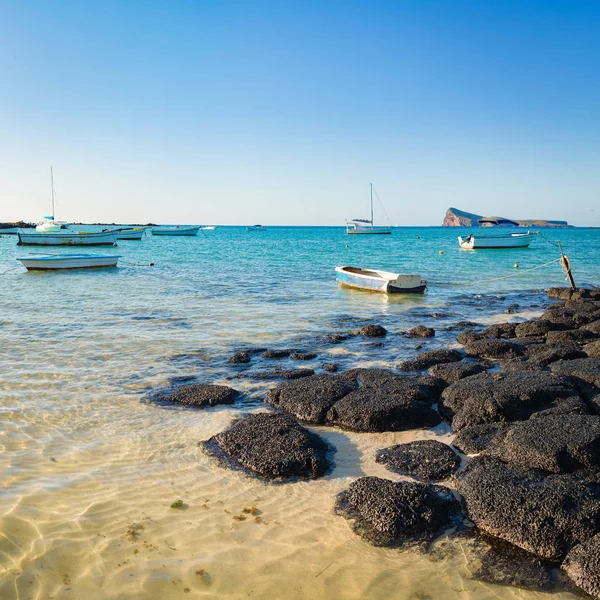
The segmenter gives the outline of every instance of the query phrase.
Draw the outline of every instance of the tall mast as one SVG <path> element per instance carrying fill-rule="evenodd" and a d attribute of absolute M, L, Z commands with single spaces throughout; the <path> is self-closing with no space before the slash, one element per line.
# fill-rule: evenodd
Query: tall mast
<path fill-rule="evenodd" d="M 55 201 L 54 194 L 53 175 L 53 168 L 51 165 L 51 188 L 52 208 L 52 220 L 56 219 L 55 218 L 54 214 L 55 212 L 54 207 Z"/>
<path fill-rule="evenodd" d="M 372 227 L 374 225 L 373 216 L 373 185 L 374 184 L 370 183 L 370 218 Z"/>

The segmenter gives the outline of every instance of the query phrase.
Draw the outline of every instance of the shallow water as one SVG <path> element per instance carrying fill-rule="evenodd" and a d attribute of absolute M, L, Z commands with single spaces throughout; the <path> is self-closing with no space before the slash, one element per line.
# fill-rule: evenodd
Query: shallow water
<path fill-rule="evenodd" d="M 374 365 L 391 366 L 415 353 L 420 341 L 389 334 L 381 347 L 361 337 L 337 344 L 324 343 L 322 334 L 350 332 L 366 322 L 379 322 L 395 333 L 418 324 L 434 325 L 438 333 L 426 349 L 454 342 L 456 334 L 443 328 L 466 318 L 480 323 L 528 318 L 542 311 L 547 301 L 537 290 L 565 283 L 557 263 L 523 275 L 490 282 L 474 282 L 513 275 L 516 260 L 520 272 L 557 258 L 557 248 L 538 238 L 529 250 L 462 252 L 455 241 L 460 230 L 436 228 L 398 228 L 391 237 L 348 238 L 337 228 L 274 228 L 249 234 L 243 228 L 222 228 L 191 238 L 146 238 L 141 242 L 121 241 L 118 248 L 90 250 L 122 255 L 120 269 L 58 273 L 25 273 L 14 257 L 45 250 L 16 248 L 14 236 L 0 237 L 2 351 L 0 355 L 0 598 L 272 598 L 542 598 L 546 595 L 472 581 L 462 554 L 436 560 L 426 555 L 372 547 L 353 534 L 345 520 L 331 513 L 335 495 L 359 475 L 369 474 L 398 479 L 374 461 L 375 450 L 397 442 L 429 437 L 450 439 L 447 430 L 378 434 L 359 434 L 313 427 L 336 446 L 335 470 L 322 480 L 273 486 L 219 466 L 201 452 L 196 443 L 218 432 L 243 412 L 265 410 L 261 401 L 270 382 L 234 377 L 258 369 L 318 367 L 324 362 L 338 362 L 341 367 Z M 432 283 L 425 297 L 400 298 L 343 290 L 336 285 L 333 269 L 338 263 L 419 272 Z M 185 378 L 226 383 L 247 394 L 238 406 L 199 411 L 141 402 L 152 390 Z M 563 242 L 579 284 L 600 282 L 600 230 L 556 230 L 543 235 Z M 320 352 L 317 360 L 306 362 L 253 360 L 251 365 L 231 366 L 226 359 L 234 350 L 250 346 L 307 348 Z M 233 519 L 254 504 L 262 521 Z M 168 508 L 179 497 L 188 505 L 182 510 Z M 562 592 L 553 598 L 573 598 Z M 503 312 L 514 305 L 515 315 Z"/>

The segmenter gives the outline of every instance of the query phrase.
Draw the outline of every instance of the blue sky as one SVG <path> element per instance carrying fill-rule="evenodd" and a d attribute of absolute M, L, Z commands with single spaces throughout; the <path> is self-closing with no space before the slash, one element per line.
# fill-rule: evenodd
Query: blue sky
<path fill-rule="evenodd" d="M 449 205 L 482 214 L 562 219 L 581 225 L 600 225 L 600 3 L 595 1 L 432 1 L 190 1 L 0 1 L 0 220 L 21 218 L 37 220 L 49 212 L 49 165 L 54 165 L 58 218 L 71 221 L 194 223 L 336 224 L 367 214 L 369 181 L 374 183 L 392 224 L 438 225 Z M 376 221 L 386 223 L 383 212 L 376 209 Z"/>

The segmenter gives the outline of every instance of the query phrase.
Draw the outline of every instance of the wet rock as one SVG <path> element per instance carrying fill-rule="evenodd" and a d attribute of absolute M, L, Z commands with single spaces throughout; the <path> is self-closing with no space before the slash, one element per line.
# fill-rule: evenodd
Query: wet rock
<path fill-rule="evenodd" d="M 428 370 L 429 375 L 443 380 L 447 383 L 455 382 L 467 377 L 483 372 L 490 368 L 492 364 L 486 361 L 462 361 L 459 362 L 439 364 L 435 365 Z"/>
<path fill-rule="evenodd" d="M 162 398 L 164 401 L 173 402 L 177 402 L 186 405 L 202 408 L 224 404 L 233 404 L 239 392 L 227 386 L 207 384 L 194 384 L 181 387 L 171 394 Z"/>
<path fill-rule="evenodd" d="M 446 479 L 460 467 L 460 458 L 448 445 L 435 440 L 420 440 L 404 444 L 395 445 L 378 451 L 376 457 L 376 462 L 383 464 L 391 471 L 403 475 L 410 476 L 423 481 L 438 481 Z"/>
<path fill-rule="evenodd" d="M 329 470 L 330 466 L 327 455 L 330 448 L 322 438 L 304 428 L 291 417 L 282 414 L 261 413 L 250 415 L 235 422 L 227 429 L 204 442 L 204 446 L 208 453 L 222 460 L 228 458 L 241 467 L 265 478 L 286 479 L 299 477 L 308 479 L 321 477 Z"/>
<path fill-rule="evenodd" d="M 464 348 L 465 352 L 468 356 L 474 356 L 493 359 L 512 358 L 519 356 L 523 353 L 523 347 L 514 343 L 498 339 L 486 338 L 473 341 L 466 344 Z"/>
<path fill-rule="evenodd" d="M 485 329 L 481 332 L 483 336 L 488 337 L 508 339 L 514 338 L 516 336 L 515 332 L 517 325 L 516 323 L 498 323 L 500 324 L 495 324 Z"/>
<path fill-rule="evenodd" d="M 337 344 L 347 340 L 351 337 L 349 334 L 329 334 L 325 336 L 325 341 L 332 344 Z"/>
<path fill-rule="evenodd" d="M 485 453 L 506 462 L 556 473 L 567 473 L 581 469 L 600 470 L 600 416 L 569 414 L 557 414 L 533 419 L 515 424 L 495 436 Z"/>
<path fill-rule="evenodd" d="M 424 326 L 422 324 L 411 329 L 407 332 L 410 337 L 431 337 L 435 336 L 435 331 L 433 328 Z"/>
<path fill-rule="evenodd" d="M 369 324 L 362 327 L 359 331 L 359 335 L 367 337 L 383 337 L 387 334 L 387 330 L 383 327 L 379 325 L 375 324 Z"/>
<path fill-rule="evenodd" d="M 481 456 L 471 460 L 465 469 L 457 475 L 458 492 L 463 496 L 470 517 L 479 529 L 509 542 L 545 560 L 558 562 L 562 560 L 573 546 L 592 537 L 600 527 L 600 485 L 578 478 L 572 474 L 549 474 L 539 470 L 506 464 L 494 458 Z"/>
<path fill-rule="evenodd" d="M 231 364 L 246 364 L 251 362 L 251 357 L 250 353 L 246 351 L 237 352 L 231 356 L 228 360 Z"/>
<path fill-rule="evenodd" d="M 561 375 L 571 376 L 600 388 L 600 358 L 589 358 L 584 358 L 569 360 L 561 360 L 554 363 L 550 367 L 552 371 Z"/>
<path fill-rule="evenodd" d="M 333 406 L 335 402 L 342 398 L 358 387 L 356 380 L 351 378 L 347 379 L 340 375 L 330 375 L 320 374 L 292 382 L 286 382 L 267 392 L 267 402 L 288 412 L 300 419 L 309 423 L 324 424 L 328 410 Z"/>
<path fill-rule="evenodd" d="M 401 371 L 414 371 L 423 370 L 437 364 L 450 363 L 456 362 L 462 360 L 463 356 L 461 352 L 451 349 L 444 349 L 440 350 L 435 350 L 418 354 L 414 359 L 401 362 L 398 367 Z"/>
<path fill-rule="evenodd" d="M 452 418 L 452 427 L 457 431 L 463 427 L 483 423 L 525 420 L 536 412 L 557 406 L 566 398 L 578 395 L 576 388 L 569 379 L 549 372 L 525 372 L 521 373 L 483 373 L 466 378 L 452 384 L 443 391 L 439 410 L 446 418 Z"/>
<path fill-rule="evenodd" d="M 583 348 L 583 350 L 587 356 L 594 358 L 600 358 L 600 340 L 596 340 L 587 344 Z"/>
<path fill-rule="evenodd" d="M 582 329 L 573 329 L 575 330 L 549 331 L 546 338 L 548 343 L 558 343 L 581 342 L 588 341 L 596 337 L 592 332 Z"/>
<path fill-rule="evenodd" d="M 465 454 L 478 454 L 487 448 L 498 433 L 506 430 L 512 425 L 504 422 L 487 423 L 467 426 L 458 431 L 452 443 L 457 448 Z"/>
<path fill-rule="evenodd" d="M 286 358 L 290 356 L 291 352 L 290 350 L 282 349 L 276 350 L 278 349 L 273 349 L 265 351 L 261 355 L 261 357 L 267 359 L 279 359 Z"/>
<path fill-rule="evenodd" d="M 572 548 L 566 557 L 561 567 L 575 585 L 587 594 L 596 599 L 600 599 L 600 534 L 599 534 Z"/>
<path fill-rule="evenodd" d="M 592 321 L 592 322 L 582 326 L 581 329 L 592 333 L 598 335 L 600 335 L 600 319 L 598 320 Z"/>
<path fill-rule="evenodd" d="M 518 324 L 515 329 L 515 333 L 517 338 L 540 336 L 544 336 L 552 329 L 552 325 L 549 321 L 539 320 L 535 320 Z"/>
<path fill-rule="evenodd" d="M 563 288 L 548 288 L 548 297 L 550 298 L 562 300 L 569 300 L 573 292 L 572 288 Z"/>
<path fill-rule="evenodd" d="M 445 528 L 451 525 L 460 517 L 461 511 L 460 504 L 448 489 L 437 485 L 408 482 L 395 482 L 375 477 L 362 477 L 351 484 L 347 490 L 340 493 L 337 498 L 335 508 L 336 513 L 352 521 L 353 531 L 376 546 L 400 546 L 432 540 Z"/>
<path fill-rule="evenodd" d="M 432 407 L 444 386 L 444 382 L 430 377 L 410 376 L 400 376 L 383 369 L 353 369 L 338 375 L 316 375 L 297 382 L 281 384 L 267 393 L 267 402 L 283 409 L 304 421 L 321 424 L 332 424 L 356 431 L 398 431 L 438 425 L 440 421 L 439 415 Z"/>
<path fill-rule="evenodd" d="M 446 331 L 462 331 L 466 329 L 471 329 L 478 326 L 478 323 L 470 321 L 459 321 L 453 325 L 446 327 Z"/>
<path fill-rule="evenodd" d="M 271 369 L 267 370 L 247 371 L 236 374 L 235 378 L 241 379 L 245 379 L 268 380 L 277 379 L 282 377 L 282 369 Z"/>
<path fill-rule="evenodd" d="M 480 332 L 471 329 L 467 329 L 459 334 L 457 337 L 457 341 L 462 345 L 466 345 L 475 341 L 484 339 L 487 337 Z"/>
<path fill-rule="evenodd" d="M 300 360 L 304 361 L 307 360 L 311 360 L 317 357 L 317 354 L 313 352 L 301 351 L 292 351 L 290 354 L 290 358 L 293 360 Z"/>
<path fill-rule="evenodd" d="M 501 361 L 500 370 L 504 373 L 518 373 L 530 371 L 542 371 L 546 370 L 544 366 L 538 363 L 530 361 L 527 357 L 519 357 Z"/>
<path fill-rule="evenodd" d="M 339 366 L 335 363 L 323 363 L 321 366 L 322 369 L 326 371 L 331 373 L 335 373 L 339 370 Z"/>
<path fill-rule="evenodd" d="M 314 370 L 307 368 L 302 368 L 298 369 L 285 369 L 281 371 L 281 377 L 290 380 L 294 380 L 309 377 L 314 375 Z"/>

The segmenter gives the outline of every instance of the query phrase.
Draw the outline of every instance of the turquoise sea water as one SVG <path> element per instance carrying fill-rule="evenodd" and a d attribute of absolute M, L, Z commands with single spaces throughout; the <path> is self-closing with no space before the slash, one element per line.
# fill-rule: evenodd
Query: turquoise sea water
<path fill-rule="evenodd" d="M 448 439 L 449 431 L 358 434 L 315 428 L 338 448 L 334 472 L 318 482 L 270 486 L 215 466 L 197 447 L 197 442 L 217 433 L 243 412 L 260 410 L 268 383 L 237 375 L 273 366 L 254 358 L 252 364 L 235 367 L 226 360 L 234 350 L 251 346 L 308 348 L 320 353 L 316 360 L 299 366 L 319 369 L 322 362 L 393 367 L 397 360 L 415 354 L 418 341 L 389 335 L 381 348 L 362 338 L 336 345 L 324 344 L 322 334 L 348 332 L 367 322 L 381 323 L 394 333 L 422 323 L 437 328 L 428 348 L 453 343 L 456 334 L 445 329 L 460 320 L 523 319 L 540 312 L 547 301 L 539 290 L 566 284 L 559 263 L 524 273 L 559 257 L 558 249 L 540 237 L 523 250 L 461 251 L 456 238 L 468 231 L 451 228 L 396 228 L 392 236 L 345 236 L 342 228 L 269 228 L 264 232 L 247 232 L 245 228 L 221 227 L 194 237 L 146 237 L 141 241 L 120 241 L 117 248 L 90 248 L 89 252 L 121 254 L 119 269 L 28 274 L 14 258 L 47 249 L 16 246 L 15 236 L 0 236 L 1 307 L 0 400 L 0 598 L 177 598 L 181 597 L 356 598 L 390 598 L 399 587 L 410 597 L 535 598 L 537 594 L 474 582 L 464 575 L 464 565 L 447 560 L 433 564 L 426 558 L 368 546 L 352 533 L 344 520 L 331 514 L 333 496 L 357 476 L 368 474 L 396 478 L 373 461 L 376 448 L 424 436 Z M 226 382 L 246 394 L 239 406 L 203 411 L 168 408 L 142 402 L 151 390 L 186 380 Z M 390 296 L 340 289 L 333 269 L 342 264 L 420 274 L 430 282 L 425 296 Z M 543 230 L 549 241 L 562 241 L 578 285 L 600 284 L 600 229 Z M 232 515 L 253 503 L 262 508 L 264 523 L 232 522 Z M 169 504 L 180 496 L 190 507 L 184 514 L 169 509 Z M 142 523 L 144 535 L 130 533 Z"/>

